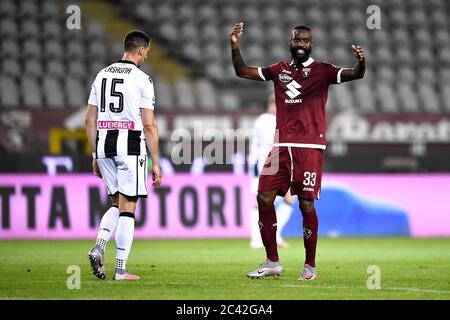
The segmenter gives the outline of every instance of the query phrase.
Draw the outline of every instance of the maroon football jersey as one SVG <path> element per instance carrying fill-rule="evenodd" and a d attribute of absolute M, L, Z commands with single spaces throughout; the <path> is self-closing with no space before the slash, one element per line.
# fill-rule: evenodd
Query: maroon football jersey
<path fill-rule="evenodd" d="M 278 135 L 275 138 L 275 146 L 290 146 L 325 149 L 326 145 L 326 118 L 325 109 L 328 93 L 328 88 L 330 84 L 335 84 L 340 83 L 340 76 L 342 69 L 328 63 L 316 61 L 310 58 L 299 66 L 283 61 L 265 68 L 258 68 L 259 75 L 265 81 L 272 80 L 274 83 L 274 90 L 277 109 L 276 116 L 277 123 L 276 127 Z"/>

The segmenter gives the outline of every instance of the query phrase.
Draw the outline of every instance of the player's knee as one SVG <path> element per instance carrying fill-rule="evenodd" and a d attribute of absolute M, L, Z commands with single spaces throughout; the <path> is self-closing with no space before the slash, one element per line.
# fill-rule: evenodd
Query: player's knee
<path fill-rule="evenodd" d="M 306 214 L 314 210 L 314 201 L 312 200 L 301 200 L 300 203 L 300 209 L 302 213 L 302 214 Z"/>
<path fill-rule="evenodd" d="M 118 208 L 119 204 L 119 196 L 117 192 L 114 196 L 113 194 L 110 198 L 111 200 L 111 205 Z"/>
<path fill-rule="evenodd" d="M 257 198 L 258 206 L 261 208 L 267 208 L 273 206 L 274 198 L 269 195 L 263 193 L 259 193 L 257 194 Z"/>

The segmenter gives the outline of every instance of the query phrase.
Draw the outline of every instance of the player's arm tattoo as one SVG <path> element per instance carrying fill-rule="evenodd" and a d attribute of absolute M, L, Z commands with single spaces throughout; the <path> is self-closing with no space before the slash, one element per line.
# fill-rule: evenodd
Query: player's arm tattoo
<path fill-rule="evenodd" d="M 236 75 L 239 77 L 244 78 L 255 80 L 262 80 L 259 75 L 258 73 L 258 69 L 254 67 L 248 67 L 245 62 L 240 52 L 240 51 L 239 47 L 235 48 L 232 48 L 232 60 Z"/>
<path fill-rule="evenodd" d="M 366 66 L 365 62 L 365 58 L 364 60 L 358 60 L 354 68 L 344 69 L 342 70 L 341 77 L 341 82 L 345 82 L 354 80 L 358 79 L 362 79 L 365 73 Z"/>

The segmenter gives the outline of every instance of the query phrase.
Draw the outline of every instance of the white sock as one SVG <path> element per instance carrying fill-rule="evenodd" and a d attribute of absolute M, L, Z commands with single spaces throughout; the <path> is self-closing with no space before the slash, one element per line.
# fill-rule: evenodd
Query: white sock
<path fill-rule="evenodd" d="M 116 233 L 116 268 L 126 270 L 126 262 L 128 258 L 131 248 L 133 240 L 134 234 L 134 224 L 135 222 L 134 217 L 128 216 L 124 216 L 122 212 L 118 222 Z M 130 213 L 125 213 L 130 215 Z"/>
<path fill-rule="evenodd" d="M 119 211 L 117 207 L 110 207 L 103 216 L 101 220 L 99 229 L 96 241 L 96 245 L 99 245 L 105 252 L 107 242 L 111 239 L 112 234 L 115 232 L 119 218 Z"/>
<path fill-rule="evenodd" d="M 259 215 L 258 208 L 252 208 L 250 212 L 250 242 L 251 240 L 250 246 L 254 248 L 263 247 L 263 245 L 260 232 L 259 223 Z"/>
<path fill-rule="evenodd" d="M 292 211 L 292 205 L 291 205 L 287 203 L 283 200 L 278 206 L 276 209 L 277 215 L 277 232 L 276 234 L 277 242 L 283 242 L 283 240 L 281 234 L 284 227 L 288 222 L 290 218 Z"/>

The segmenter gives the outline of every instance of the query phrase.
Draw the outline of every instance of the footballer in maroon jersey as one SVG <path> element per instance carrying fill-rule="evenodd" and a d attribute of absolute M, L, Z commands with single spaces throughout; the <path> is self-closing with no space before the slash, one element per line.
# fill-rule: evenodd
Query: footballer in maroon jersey
<path fill-rule="evenodd" d="M 230 35 L 233 65 L 237 76 L 243 78 L 264 81 L 273 81 L 277 108 L 276 121 L 276 130 L 273 149 L 269 154 L 260 177 L 257 197 L 261 234 L 268 258 L 257 270 L 246 274 L 252 278 L 261 278 L 271 275 L 279 275 L 283 273 L 283 268 L 279 260 L 276 241 L 276 217 L 274 205 L 276 195 L 285 195 L 290 188 L 292 194 L 298 196 L 303 219 L 303 232 L 306 257 L 304 267 L 298 280 L 314 280 L 317 275 L 315 267 L 315 258 L 317 242 L 318 221 L 313 200 L 319 199 L 322 173 L 323 151 L 326 147 L 326 124 L 325 109 L 329 85 L 363 78 L 365 71 L 365 54 L 360 46 L 352 45 L 351 49 L 357 61 L 353 68 L 340 68 L 325 62 L 316 61 L 310 56 L 313 45 L 312 32 L 308 26 L 298 26 L 293 28 L 289 43 L 291 55 L 291 61 L 282 61 L 267 67 L 250 67 L 245 64 L 239 49 L 239 42 L 244 30 L 243 23 L 238 23 L 232 29 Z"/>

